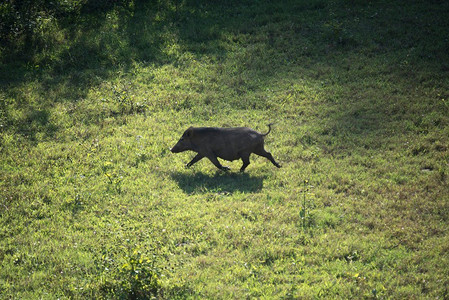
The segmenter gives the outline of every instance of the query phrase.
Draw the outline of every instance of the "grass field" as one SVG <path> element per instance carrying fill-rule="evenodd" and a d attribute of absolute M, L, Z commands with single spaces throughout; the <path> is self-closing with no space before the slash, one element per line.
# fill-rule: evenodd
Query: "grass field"
<path fill-rule="evenodd" d="M 449 3 L 445 1 L 284 0 L 280 1 L 140 1 L 136 0 L 83 10 L 69 17 L 47 14 L 34 23 L 32 39 L 20 37 L 0 49 L 0 299 L 203 299 L 299 299 L 326 298 L 449 299 Z M 245 173 L 238 173 L 242 161 L 223 162 L 231 171 L 222 173 L 205 158 L 188 170 L 184 166 L 194 155 L 191 151 L 173 155 L 169 150 L 189 126 L 247 126 L 265 133 L 270 122 L 276 123 L 266 139 L 266 146 L 283 168 L 277 169 L 267 159 L 253 155 Z"/>

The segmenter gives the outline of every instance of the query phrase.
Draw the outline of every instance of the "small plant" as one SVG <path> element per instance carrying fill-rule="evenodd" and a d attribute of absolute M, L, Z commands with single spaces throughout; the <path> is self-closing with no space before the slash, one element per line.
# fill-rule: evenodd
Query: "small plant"
<path fill-rule="evenodd" d="M 311 224 L 311 218 L 310 211 L 307 209 L 311 207 L 307 207 L 306 199 L 306 195 L 309 194 L 309 189 L 314 186 L 309 185 L 309 181 L 306 178 L 303 183 L 303 202 L 299 214 L 302 221 L 302 226 L 304 230 L 312 225 Z"/>
<path fill-rule="evenodd" d="M 100 269 L 104 272 L 103 274 L 104 278 L 101 285 L 100 290 L 102 294 L 105 298 L 122 299 L 154 299 L 160 292 L 162 287 L 159 279 L 160 275 L 159 269 L 156 266 L 157 256 L 153 253 L 151 258 L 141 247 L 131 246 L 121 246 L 125 252 L 123 256 L 116 261 L 113 254 L 111 257 L 109 253 L 104 254 L 99 262 Z"/>
<path fill-rule="evenodd" d="M 139 100 L 135 93 L 135 86 L 130 82 L 119 82 L 119 83 L 111 85 L 112 96 L 112 100 L 118 107 L 120 113 L 125 114 L 142 113 L 146 111 L 148 107 L 146 99 Z"/>
<path fill-rule="evenodd" d="M 125 262 L 119 269 L 118 273 L 120 285 L 119 285 L 121 294 L 129 299 L 148 299 L 152 298 L 157 294 L 161 287 L 159 280 L 159 273 L 154 261 L 143 254 L 140 248 L 136 248 L 129 252 L 125 257 Z"/>
<path fill-rule="evenodd" d="M 122 113 L 128 112 L 132 112 L 134 110 L 134 106 L 133 95 L 130 93 L 131 85 L 129 82 L 128 84 L 118 85 L 114 85 L 112 86 L 113 98 L 117 103 L 119 106 L 121 114 Z"/>
<path fill-rule="evenodd" d="M 109 186 L 114 188 L 113 189 L 119 194 L 121 194 L 122 190 L 122 185 L 124 177 L 123 176 L 122 171 L 121 169 L 117 171 L 113 169 L 113 163 L 108 161 L 103 164 L 102 169 L 103 172 L 105 176 L 108 180 Z"/>

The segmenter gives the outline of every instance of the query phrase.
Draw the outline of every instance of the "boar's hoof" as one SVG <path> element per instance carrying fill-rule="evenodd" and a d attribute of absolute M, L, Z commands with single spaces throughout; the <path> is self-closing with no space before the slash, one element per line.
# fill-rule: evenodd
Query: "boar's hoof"
<path fill-rule="evenodd" d="M 222 170 L 226 172 L 226 171 L 230 171 L 231 169 L 228 167 L 222 166 L 221 169 Z"/>

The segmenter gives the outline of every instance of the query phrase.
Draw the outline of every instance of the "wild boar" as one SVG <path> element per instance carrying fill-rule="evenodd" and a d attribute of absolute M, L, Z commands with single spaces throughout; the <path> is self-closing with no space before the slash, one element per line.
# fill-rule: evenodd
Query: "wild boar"
<path fill-rule="evenodd" d="M 242 159 L 243 164 L 239 172 L 243 172 L 250 163 L 249 159 L 251 152 L 264 157 L 271 161 L 273 165 L 279 168 L 281 167 L 274 159 L 272 155 L 264 149 L 264 137 L 270 133 L 272 124 L 268 124 L 269 129 L 267 133 L 263 134 L 246 127 L 227 128 L 207 127 L 201 127 L 197 128 L 193 127 L 188 128 L 174 147 L 170 149 L 172 153 L 177 153 L 189 150 L 197 152 L 197 154 L 186 166 L 188 168 L 206 156 L 218 169 L 226 171 L 230 169 L 221 165 L 217 157 L 230 161 Z"/>

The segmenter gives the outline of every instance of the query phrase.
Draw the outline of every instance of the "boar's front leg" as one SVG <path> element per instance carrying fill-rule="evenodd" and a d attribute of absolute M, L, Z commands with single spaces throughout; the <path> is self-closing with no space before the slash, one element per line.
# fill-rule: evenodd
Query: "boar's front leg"
<path fill-rule="evenodd" d="M 221 170 L 225 171 L 229 171 L 231 169 L 227 167 L 221 165 L 217 158 L 215 154 L 210 154 L 206 156 L 215 166 Z"/>
<path fill-rule="evenodd" d="M 203 155 L 198 153 L 186 166 L 186 167 L 190 167 L 194 164 L 200 160 L 205 156 Z"/>

